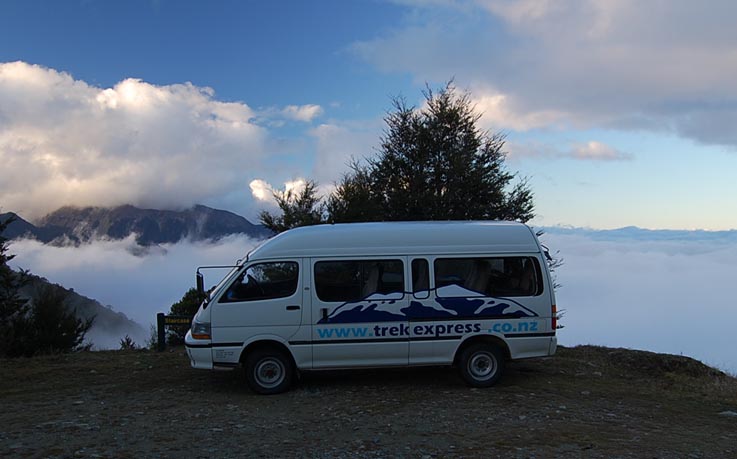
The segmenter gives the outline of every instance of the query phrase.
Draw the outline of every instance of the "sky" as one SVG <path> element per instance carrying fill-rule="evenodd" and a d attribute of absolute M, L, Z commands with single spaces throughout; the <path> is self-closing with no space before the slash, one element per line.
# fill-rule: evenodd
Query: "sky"
<path fill-rule="evenodd" d="M 481 116 L 480 128 L 507 134 L 507 167 L 527 179 L 535 195 L 535 226 L 626 227 L 723 230 L 737 228 L 737 84 L 737 29 L 733 25 L 737 4 L 730 0 L 713 0 L 706 4 L 680 0 L 616 1 L 579 0 L 277 1 L 7 1 L 0 2 L 0 208 L 35 220 L 63 205 L 121 205 L 178 209 L 199 203 L 240 213 L 255 222 L 259 210 L 273 206 L 270 190 L 291 186 L 306 178 L 318 180 L 324 193 L 346 172 L 349 160 L 375 155 L 393 97 L 401 96 L 420 107 L 425 87 L 439 88 L 452 79 L 458 90 L 468 92 Z"/>

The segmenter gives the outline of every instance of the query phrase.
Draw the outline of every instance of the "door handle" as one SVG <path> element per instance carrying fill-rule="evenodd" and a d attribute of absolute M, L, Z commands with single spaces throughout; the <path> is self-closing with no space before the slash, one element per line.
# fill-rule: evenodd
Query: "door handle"
<path fill-rule="evenodd" d="M 286 306 L 286 310 L 299 310 L 300 308 L 300 306 L 296 305 L 288 305 L 290 306 Z"/>

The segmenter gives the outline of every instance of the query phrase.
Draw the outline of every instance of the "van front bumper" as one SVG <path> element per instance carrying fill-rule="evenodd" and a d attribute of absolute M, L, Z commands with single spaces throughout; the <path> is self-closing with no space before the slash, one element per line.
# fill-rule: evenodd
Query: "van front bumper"
<path fill-rule="evenodd" d="M 211 342 L 208 340 L 197 340 L 192 338 L 190 332 L 187 332 L 185 339 L 185 347 L 192 367 L 198 369 L 205 369 L 212 370 L 213 368 Z"/>

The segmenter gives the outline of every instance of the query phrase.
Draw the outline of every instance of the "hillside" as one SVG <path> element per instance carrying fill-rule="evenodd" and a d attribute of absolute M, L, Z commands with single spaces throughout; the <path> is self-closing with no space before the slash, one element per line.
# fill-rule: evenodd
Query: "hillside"
<path fill-rule="evenodd" d="M 30 281 L 21 291 L 21 296 L 28 298 L 42 285 L 50 285 L 67 293 L 67 307 L 69 311 L 74 311 L 77 317 L 84 319 L 95 318 L 92 326 L 85 336 L 85 343 L 92 343 L 94 349 L 117 349 L 120 345 L 120 340 L 127 335 L 140 345 L 144 345 L 150 338 L 150 331 L 146 330 L 139 324 L 131 320 L 124 313 L 114 311 L 111 307 L 103 305 L 97 301 L 79 294 L 70 289 L 65 288 L 57 284 L 52 284 L 42 277 L 31 275 Z"/>
<path fill-rule="evenodd" d="M 555 357 L 513 363 L 499 386 L 486 390 L 466 388 L 452 369 L 426 369 L 312 373 L 304 376 L 291 392 L 276 396 L 257 396 L 245 389 L 240 372 L 211 372 L 192 369 L 182 348 L 162 353 L 143 351 L 101 352 L 0 361 L 0 400 L 3 406 L 0 441 L 4 451 L 12 457 L 314 457 L 318 458 L 373 457 L 673 458 L 737 458 L 737 380 L 689 358 L 620 349 L 586 346 L 560 349 Z"/>
<path fill-rule="evenodd" d="M 200 240 L 210 240 L 217 239 L 233 234 L 242 234 L 258 239 L 270 236 L 270 232 L 261 226 L 253 224 L 246 219 L 233 213 L 200 205 L 181 211 L 142 209 L 128 205 L 111 208 L 91 207 L 63 207 L 47 215 L 34 224 L 20 218 L 8 227 L 7 234 L 8 238 L 31 237 L 45 243 L 63 244 L 72 243 L 82 243 L 101 238 L 112 239 L 123 239 L 135 233 L 138 244 L 146 246 L 156 244 L 174 243 L 183 239 Z M 0 218 L 5 218 L 11 214 L 2 214 Z"/>

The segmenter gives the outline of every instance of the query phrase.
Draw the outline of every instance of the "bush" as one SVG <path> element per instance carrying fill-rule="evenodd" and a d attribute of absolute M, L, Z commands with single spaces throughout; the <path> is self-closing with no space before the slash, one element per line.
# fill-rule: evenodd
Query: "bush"
<path fill-rule="evenodd" d="M 92 325 L 94 318 L 86 319 L 77 318 L 75 311 L 68 311 L 67 304 L 69 294 L 63 288 L 53 285 L 44 284 L 37 288 L 31 300 L 31 310 L 27 319 L 29 328 L 24 337 L 23 355 L 29 356 L 39 353 L 71 352 L 90 349 L 91 344 L 84 344 L 85 335 Z"/>
<path fill-rule="evenodd" d="M 136 350 L 139 348 L 137 345 L 127 333 L 125 337 L 120 340 L 120 350 Z"/>
<path fill-rule="evenodd" d="M 154 325 L 150 325 L 149 330 L 149 336 L 145 343 L 145 348 L 149 350 L 157 350 L 158 346 L 158 338 L 157 327 Z"/>
<path fill-rule="evenodd" d="M 183 296 L 181 300 L 171 306 L 169 314 L 174 315 L 193 317 L 196 313 L 202 301 L 202 298 L 195 288 L 190 288 Z M 183 343 L 186 334 L 191 325 L 174 325 L 169 327 L 167 335 L 167 343 L 170 345 L 178 345 Z"/>

